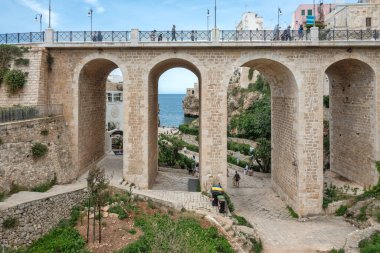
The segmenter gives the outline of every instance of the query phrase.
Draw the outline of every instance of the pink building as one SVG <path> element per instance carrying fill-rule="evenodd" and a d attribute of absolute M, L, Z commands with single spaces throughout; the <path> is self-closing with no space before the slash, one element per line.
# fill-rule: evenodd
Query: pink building
<path fill-rule="evenodd" d="M 300 4 L 296 10 L 293 14 L 292 27 L 292 29 L 297 30 L 302 23 L 305 28 L 306 24 L 306 17 L 308 16 L 316 16 L 316 22 L 324 22 L 324 19 L 326 15 L 332 12 L 335 7 L 335 4 L 314 4 L 316 5 L 310 4 Z M 316 14 L 317 15 L 314 15 L 314 10 Z"/>

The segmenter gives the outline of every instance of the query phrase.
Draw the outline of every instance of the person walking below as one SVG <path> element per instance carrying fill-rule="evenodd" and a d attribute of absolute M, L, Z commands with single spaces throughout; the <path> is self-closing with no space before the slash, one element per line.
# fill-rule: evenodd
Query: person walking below
<path fill-rule="evenodd" d="M 240 176 L 238 172 L 236 171 L 235 170 L 235 174 L 233 178 L 234 182 L 234 187 L 239 187 Z"/>
<path fill-rule="evenodd" d="M 304 35 L 304 31 L 302 23 L 299 27 L 298 32 L 299 41 L 300 40 L 302 40 Z"/>
<path fill-rule="evenodd" d="M 173 25 L 172 30 L 172 40 L 170 41 L 177 41 L 176 36 L 176 27 L 177 26 Z"/>

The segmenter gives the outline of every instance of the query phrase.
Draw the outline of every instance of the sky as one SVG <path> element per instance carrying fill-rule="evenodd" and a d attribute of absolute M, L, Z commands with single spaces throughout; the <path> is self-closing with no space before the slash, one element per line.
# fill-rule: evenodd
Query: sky
<path fill-rule="evenodd" d="M 174 23 L 178 30 L 207 30 L 207 10 L 210 10 L 209 29 L 214 26 L 214 0 L 51 0 L 52 8 L 52 15 L 51 24 L 53 29 L 57 31 L 90 31 L 90 19 L 88 15 L 88 10 L 93 9 L 93 30 L 112 31 L 128 31 L 135 27 L 142 31 L 163 30 L 170 30 Z M 265 1 L 259 0 L 217 0 L 217 28 L 227 30 L 233 30 L 244 12 L 249 11 L 257 13 L 264 18 L 264 27 L 272 30 L 277 22 L 277 7 L 281 8 L 283 14 L 280 18 L 281 27 L 285 27 L 291 23 L 292 14 L 300 3 L 314 3 L 310 0 L 270 0 Z M 48 26 L 48 12 L 49 0 L 0 0 L 0 33 L 10 33 L 39 31 L 39 22 L 35 21 L 36 14 L 43 14 L 43 30 Z M 166 72 L 160 81 L 160 93 L 177 93 L 181 85 L 182 94 L 198 80 L 190 71 L 178 70 Z M 358 2 L 355 0 L 349 0 L 345 2 Z"/>

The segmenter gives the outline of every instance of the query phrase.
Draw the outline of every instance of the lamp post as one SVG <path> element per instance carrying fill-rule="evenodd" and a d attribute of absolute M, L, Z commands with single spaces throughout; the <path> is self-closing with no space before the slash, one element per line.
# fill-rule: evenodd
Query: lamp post
<path fill-rule="evenodd" d="M 40 32 L 42 32 L 42 14 L 36 14 L 35 19 L 36 23 L 37 22 L 39 21 L 40 27 Z"/>
<path fill-rule="evenodd" d="M 51 0 L 49 0 L 49 19 L 48 28 L 51 28 Z"/>
<path fill-rule="evenodd" d="M 209 29 L 209 21 L 210 13 L 209 9 L 207 9 L 207 32 Z"/>
<path fill-rule="evenodd" d="M 314 28 L 316 24 L 316 17 L 315 4 L 315 0 L 313 0 L 313 8 L 314 22 L 314 26 L 313 24 Z"/>
<path fill-rule="evenodd" d="M 215 15 L 214 19 L 215 17 L 214 23 L 214 27 L 216 30 L 217 26 L 217 1 L 215 0 L 214 9 L 215 13 L 214 17 Z"/>
<path fill-rule="evenodd" d="M 280 8 L 278 6 L 278 21 L 277 25 L 278 29 L 280 28 L 279 25 L 280 19 L 280 15 L 282 15 L 282 12 Z"/>
<path fill-rule="evenodd" d="M 91 27 L 90 26 L 91 30 L 90 29 L 91 33 L 92 34 L 93 20 L 92 21 L 93 17 L 93 9 L 91 8 L 88 12 L 88 17 L 90 17 Z"/>

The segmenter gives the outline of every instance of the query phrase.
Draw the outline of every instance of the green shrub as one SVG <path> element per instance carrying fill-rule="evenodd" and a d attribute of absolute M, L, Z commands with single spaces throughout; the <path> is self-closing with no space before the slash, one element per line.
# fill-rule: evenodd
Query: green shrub
<path fill-rule="evenodd" d="M 27 191 L 27 188 L 23 186 L 21 186 L 12 182 L 10 189 L 10 195 L 13 194 L 15 194 L 22 191 Z"/>
<path fill-rule="evenodd" d="M 5 198 L 6 197 L 6 193 L 4 192 L 0 192 L 0 202 L 2 202 Z"/>
<path fill-rule="evenodd" d="M 247 164 L 248 166 L 249 164 L 249 163 L 245 161 L 241 160 L 239 160 L 239 163 L 235 157 L 231 156 L 228 155 L 227 158 L 227 162 L 231 164 L 233 164 L 242 168 L 245 168 Z"/>
<path fill-rule="evenodd" d="M 359 242 L 359 246 L 360 250 L 361 253 L 376 253 L 380 252 L 380 234 L 379 232 L 375 232 L 370 238 L 366 239 L 363 240 Z"/>
<path fill-rule="evenodd" d="M 359 215 L 356 217 L 358 221 L 367 221 L 368 217 L 367 217 L 366 213 L 368 206 L 365 206 L 361 208 L 360 211 Z"/>
<path fill-rule="evenodd" d="M 193 218 L 181 217 L 177 220 L 173 220 L 167 215 L 156 214 L 154 215 L 144 215 L 135 219 L 135 225 L 143 230 L 143 235 L 136 241 L 117 252 L 121 253 L 144 252 L 188 252 L 207 253 L 211 252 L 230 253 L 234 252 L 232 248 L 224 237 L 220 235 L 215 227 L 203 228 L 199 222 L 199 221 Z"/>
<path fill-rule="evenodd" d="M 134 235 L 138 232 L 134 229 L 129 229 L 128 232 L 129 233 L 133 235 Z"/>
<path fill-rule="evenodd" d="M 261 240 L 257 240 L 254 238 L 250 238 L 250 240 L 252 244 L 252 251 L 255 253 L 261 253 L 263 249 L 263 246 Z"/>
<path fill-rule="evenodd" d="M 299 217 L 299 215 L 291 208 L 293 207 L 287 206 L 287 208 L 289 212 L 289 213 L 291 216 L 292 217 L 296 219 L 300 218 Z"/>
<path fill-rule="evenodd" d="M 344 249 L 340 249 L 338 250 L 334 249 L 329 252 L 330 253 L 344 253 L 345 252 Z"/>
<path fill-rule="evenodd" d="M 252 226 L 244 217 L 236 215 L 237 214 L 233 214 L 233 217 L 237 220 L 238 224 L 238 225 L 243 226 L 249 227 L 252 228 Z"/>
<path fill-rule="evenodd" d="M 23 88 L 26 82 L 26 74 L 19 70 L 8 70 L 4 76 L 4 80 L 8 88 L 8 92 L 11 94 L 15 94 L 16 93 Z"/>
<path fill-rule="evenodd" d="M 349 208 L 345 205 L 341 205 L 336 211 L 336 213 L 335 211 L 336 216 L 341 216 L 345 215 L 348 209 Z"/>
<path fill-rule="evenodd" d="M 147 203 L 149 208 L 152 209 L 156 209 L 156 207 L 154 203 L 151 199 L 150 200 L 149 198 Z"/>
<path fill-rule="evenodd" d="M 246 144 L 242 144 L 233 142 L 228 142 L 227 145 L 227 149 L 230 150 L 237 152 L 239 152 L 245 155 L 249 156 L 250 154 L 250 145 Z"/>
<path fill-rule="evenodd" d="M 183 133 L 185 134 L 194 135 L 198 136 L 199 134 L 199 128 L 190 127 L 188 124 L 183 124 L 179 126 L 179 130 Z"/>
<path fill-rule="evenodd" d="M 0 86 L 1 86 L 4 80 L 4 77 L 9 70 L 8 68 L 0 68 Z"/>
<path fill-rule="evenodd" d="M 233 213 L 235 210 L 234 205 L 231 200 L 229 196 L 226 192 L 224 192 L 224 196 L 227 204 L 227 206 L 230 212 Z"/>
<path fill-rule="evenodd" d="M 17 224 L 17 219 L 15 218 L 8 218 L 4 220 L 2 225 L 4 229 L 10 229 L 14 228 Z"/>
<path fill-rule="evenodd" d="M 118 214 L 118 218 L 121 220 L 128 218 L 128 216 L 124 209 L 119 205 L 114 206 L 110 207 L 109 212 L 112 213 Z"/>
<path fill-rule="evenodd" d="M 56 183 L 56 178 L 54 175 L 54 177 L 51 181 L 44 183 L 41 184 L 31 189 L 32 192 L 46 192 L 52 188 Z"/>
<path fill-rule="evenodd" d="M 14 59 L 16 60 L 14 61 L 16 66 L 28 66 L 30 62 L 30 61 L 29 59 L 19 58 L 18 59 Z"/>
<path fill-rule="evenodd" d="M 32 154 L 35 159 L 40 158 L 46 155 L 48 151 L 48 147 L 45 145 L 40 143 L 37 143 L 33 144 L 33 145 L 31 149 Z"/>
<path fill-rule="evenodd" d="M 44 129 L 39 133 L 44 136 L 50 135 L 49 134 L 49 130 L 45 129 Z"/>
<path fill-rule="evenodd" d="M 329 96 L 323 96 L 323 104 L 325 108 L 329 108 Z"/>

